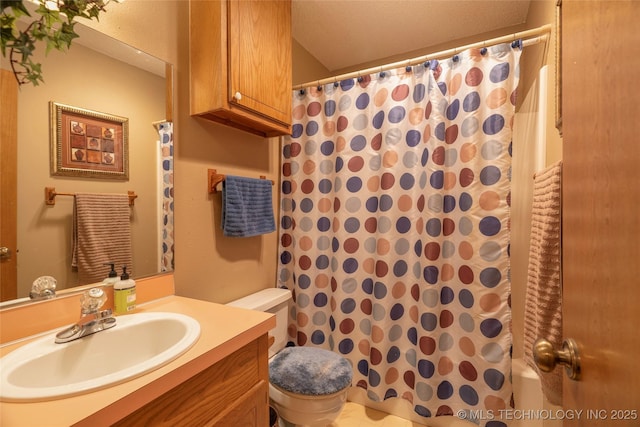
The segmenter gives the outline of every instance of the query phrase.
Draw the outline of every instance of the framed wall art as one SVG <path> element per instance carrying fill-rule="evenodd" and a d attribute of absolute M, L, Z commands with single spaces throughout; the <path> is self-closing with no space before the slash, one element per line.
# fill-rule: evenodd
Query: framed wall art
<path fill-rule="evenodd" d="M 129 180 L 128 140 L 128 119 L 126 118 L 57 103 L 52 101 L 50 105 L 51 175 L 66 176 L 119 180 Z"/>

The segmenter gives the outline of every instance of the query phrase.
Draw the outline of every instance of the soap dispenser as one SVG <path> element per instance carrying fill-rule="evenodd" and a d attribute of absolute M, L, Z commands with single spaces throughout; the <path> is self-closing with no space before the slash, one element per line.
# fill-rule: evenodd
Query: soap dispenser
<path fill-rule="evenodd" d="M 136 307 L 136 296 L 135 281 L 128 276 L 126 264 L 123 268 L 123 272 L 119 280 L 113 284 L 114 292 L 114 310 L 115 314 L 124 314 L 131 313 Z"/>
<path fill-rule="evenodd" d="M 108 274 L 108 277 L 104 279 L 102 283 L 105 285 L 114 285 L 119 279 L 117 272 L 115 269 L 115 264 L 113 263 L 106 263 L 102 265 L 109 266 L 110 266 L 111 269 Z"/>

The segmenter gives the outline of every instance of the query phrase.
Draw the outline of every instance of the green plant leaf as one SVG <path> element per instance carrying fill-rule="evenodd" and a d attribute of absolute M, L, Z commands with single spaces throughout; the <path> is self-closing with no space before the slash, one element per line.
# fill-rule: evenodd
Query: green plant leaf
<path fill-rule="evenodd" d="M 5 9 L 10 7 L 12 10 L 12 14 L 16 17 L 25 16 L 31 16 L 23 1 L 21 0 L 2 0 L 1 2 L 2 6 L 3 14 L 5 13 Z"/>
<path fill-rule="evenodd" d="M 44 81 L 42 75 L 41 64 L 33 62 L 32 56 L 36 48 L 36 43 L 44 42 L 46 54 L 52 49 L 63 51 L 69 49 L 73 39 L 79 37 L 74 28 L 75 18 L 79 17 L 98 20 L 100 12 L 106 12 L 105 7 L 111 0 L 57 0 L 58 10 L 49 9 L 45 5 L 45 0 L 37 0 L 38 6 L 35 10 L 36 17 L 32 18 L 23 0 L 1 0 L 0 29 L 0 49 L 4 57 L 8 54 L 11 59 L 11 63 L 16 79 L 20 85 L 30 83 L 35 86 Z M 19 30 L 17 26 L 17 20 L 25 16 L 31 17 L 26 30 Z"/>

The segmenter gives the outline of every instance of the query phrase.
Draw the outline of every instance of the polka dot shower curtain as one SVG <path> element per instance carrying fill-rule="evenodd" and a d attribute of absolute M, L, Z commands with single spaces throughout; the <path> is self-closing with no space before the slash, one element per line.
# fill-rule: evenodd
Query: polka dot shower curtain
<path fill-rule="evenodd" d="M 173 178 L 173 122 L 160 122 L 156 126 L 159 136 L 162 185 L 162 242 L 160 268 L 161 272 L 173 271 L 174 267 L 174 235 L 173 222 L 174 210 L 173 197 L 174 193 Z"/>
<path fill-rule="evenodd" d="M 367 390 L 368 397 L 377 401 L 397 396 L 409 400 L 418 414 L 425 416 L 456 415 L 468 418 L 489 410 L 495 413 L 511 406 L 510 359 L 509 203 L 510 195 L 511 140 L 520 48 L 508 44 L 466 51 L 451 58 L 306 89 L 293 94 L 293 133 L 283 141 L 279 285 L 293 289 L 295 302 L 290 317 L 289 333 L 295 344 L 328 348 L 346 357 L 354 366 L 354 384 Z"/>

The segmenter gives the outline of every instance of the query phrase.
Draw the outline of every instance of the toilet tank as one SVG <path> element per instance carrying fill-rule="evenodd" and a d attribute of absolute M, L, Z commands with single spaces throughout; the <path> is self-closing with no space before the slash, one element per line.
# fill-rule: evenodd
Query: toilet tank
<path fill-rule="evenodd" d="M 289 308 L 292 301 L 292 295 L 290 290 L 277 288 L 268 288 L 239 299 L 230 302 L 226 305 L 242 308 L 266 312 L 275 314 L 276 318 L 276 327 L 270 331 L 270 336 L 274 337 L 274 342 L 269 349 L 269 358 L 286 346 L 287 342 L 288 314 Z"/>

